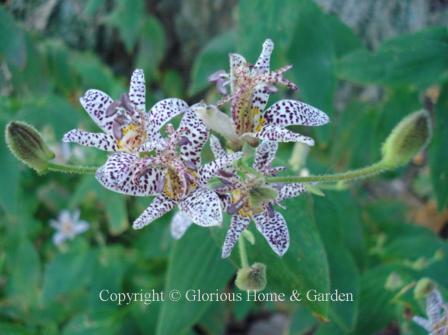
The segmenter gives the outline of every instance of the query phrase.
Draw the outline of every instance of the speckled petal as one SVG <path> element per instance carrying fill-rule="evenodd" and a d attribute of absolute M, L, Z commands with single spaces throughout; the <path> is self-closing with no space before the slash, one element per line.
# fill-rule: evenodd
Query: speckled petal
<path fill-rule="evenodd" d="M 206 184 L 209 180 L 217 174 L 219 170 L 221 170 L 230 167 L 232 163 L 238 160 L 242 157 L 242 152 L 235 152 L 237 153 L 232 153 L 225 156 L 217 159 L 201 167 L 199 171 L 200 180 L 200 184 L 202 185 Z"/>
<path fill-rule="evenodd" d="M 259 57 L 252 70 L 254 74 L 259 74 L 268 73 L 270 68 L 270 60 L 272 52 L 274 48 L 274 44 L 272 40 L 268 39 L 266 39 L 263 44 L 261 53 Z"/>
<path fill-rule="evenodd" d="M 222 222 L 222 212 L 220 200 L 217 194 L 214 192 L 205 188 L 199 188 L 184 199 L 179 202 L 179 207 L 195 224 L 206 227 L 220 225 Z"/>
<path fill-rule="evenodd" d="M 171 221 L 170 227 L 172 237 L 177 240 L 181 238 L 185 233 L 187 229 L 191 226 L 192 222 L 191 220 L 186 214 L 181 211 L 177 211 Z"/>
<path fill-rule="evenodd" d="M 251 107 L 252 107 L 254 113 L 257 109 L 261 116 L 261 113 L 265 108 L 267 104 L 271 93 L 268 88 L 265 84 L 261 84 L 256 86 L 252 95 Z"/>
<path fill-rule="evenodd" d="M 256 226 L 258 230 L 265 238 L 268 243 L 271 247 L 274 252 L 280 256 L 283 256 L 288 249 L 289 245 L 289 234 L 286 222 L 282 215 L 274 210 L 270 212 L 266 211 L 264 212 L 253 216 Z"/>
<path fill-rule="evenodd" d="M 222 249 L 222 258 L 226 258 L 230 255 L 233 248 L 237 242 L 240 237 L 241 233 L 246 229 L 250 221 L 249 217 L 243 217 L 239 215 L 235 215 L 231 217 L 231 223 L 227 232 Z"/>
<path fill-rule="evenodd" d="M 108 134 L 112 134 L 112 125 L 114 117 L 113 115 L 108 117 L 106 115 L 107 108 L 112 104 L 113 100 L 105 93 L 99 90 L 91 89 L 86 91 L 84 95 L 79 100 L 81 104 L 88 113 L 94 122 L 103 130 Z"/>
<path fill-rule="evenodd" d="M 110 135 L 103 133 L 92 133 L 85 131 L 77 129 L 73 129 L 65 134 L 63 138 L 63 142 L 71 143 L 76 143 L 84 146 L 91 147 L 110 152 L 117 151 L 118 149 L 115 139 Z"/>
<path fill-rule="evenodd" d="M 329 117 L 323 112 L 316 108 L 302 102 L 294 100 L 285 100 L 287 99 L 279 101 L 266 110 L 263 116 L 267 124 L 282 126 L 293 125 L 316 126 L 324 125 L 329 122 Z"/>
<path fill-rule="evenodd" d="M 442 316 L 441 311 L 443 303 L 443 299 L 439 291 L 435 289 L 434 289 L 427 295 L 426 300 L 426 313 L 432 325 L 433 324 L 438 323 L 441 319 Z"/>
<path fill-rule="evenodd" d="M 298 196 L 306 191 L 304 184 L 300 183 L 293 183 L 289 184 L 284 184 L 279 190 L 279 192 L 277 197 L 277 201 L 282 201 L 282 200 Z"/>
<path fill-rule="evenodd" d="M 122 152 L 110 156 L 105 164 L 97 170 L 96 175 L 97 180 L 105 187 L 113 191 L 127 195 L 142 196 L 156 195 L 158 187 L 163 179 L 165 171 L 157 168 L 146 168 L 144 173 L 140 174 L 136 174 L 137 168 L 143 165 L 144 160 L 134 155 Z"/>
<path fill-rule="evenodd" d="M 146 91 L 144 73 L 142 69 L 136 69 L 131 76 L 129 92 L 129 99 L 135 106 L 138 110 L 144 112 L 146 111 L 145 102 L 145 97 Z"/>
<path fill-rule="evenodd" d="M 290 131 L 280 126 L 266 125 L 260 131 L 255 134 L 256 137 L 261 139 L 266 140 L 281 142 L 298 142 L 306 144 L 310 146 L 314 146 L 314 141 L 312 138 L 301 135 Z"/>
<path fill-rule="evenodd" d="M 226 152 L 222 146 L 219 140 L 215 135 L 211 135 L 210 138 L 210 147 L 214 156 L 216 159 L 221 158 L 226 156 Z"/>
<path fill-rule="evenodd" d="M 159 218 L 169 211 L 175 206 L 175 202 L 173 200 L 166 198 L 163 194 L 156 197 L 145 211 L 134 221 L 133 226 L 134 229 L 141 229 L 153 222 L 155 220 Z"/>
<path fill-rule="evenodd" d="M 153 106 L 149 112 L 148 133 L 153 134 L 160 130 L 169 120 L 176 116 L 189 110 L 188 105 L 185 101 L 175 98 L 168 98 L 158 102 Z"/>
<path fill-rule="evenodd" d="M 189 162 L 198 169 L 201 162 L 201 151 L 207 140 L 209 136 L 209 131 L 205 125 L 190 108 L 184 115 L 177 131 L 180 135 L 181 139 L 180 149 L 181 157 L 185 162 Z"/>
<path fill-rule="evenodd" d="M 275 158 L 276 153 L 278 148 L 278 143 L 274 141 L 263 141 L 256 147 L 255 158 L 253 167 L 259 171 L 262 172 L 271 167 L 272 162 Z"/>

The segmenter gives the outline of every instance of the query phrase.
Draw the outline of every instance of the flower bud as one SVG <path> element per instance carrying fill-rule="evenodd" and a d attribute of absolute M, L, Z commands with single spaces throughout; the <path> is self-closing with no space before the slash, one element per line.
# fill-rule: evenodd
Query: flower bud
<path fill-rule="evenodd" d="M 414 289 L 414 297 L 417 299 L 423 299 L 435 288 L 435 284 L 428 278 L 421 278 L 417 283 Z"/>
<path fill-rule="evenodd" d="M 429 113 L 424 110 L 413 113 L 404 118 L 392 131 L 384 143 L 382 149 L 383 162 L 387 168 L 392 168 L 402 166 L 406 164 L 422 149 L 426 146 L 431 135 L 431 125 Z"/>
<path fill-rule="evenodd" d="M 5 140 L 10 150 L 16 157 L 18 159 L 39 173 L 44 173 L 48 166 L 48 161 L 54 158 L 54 154 L 45 143 L 37 130 L 29 124 L 18 121 L 12 121 L 6 126 L 5 133 Z"/>
<path fill-rule="evenodd" d="M 211 105 L 207 105 L 204 103 L 198 103 L 190 107 L 204 123 L 208 128 L 215 131 L 231 142 L 239 142 L 239 138 L 236 132 L 234 124 L 232 120 L 229 116 L 222 112 L 215 106 Z"/>
<path fill-rule="evenodd" d="M 235 282 L 236 286 L 241 290 L 248 291 L 259 291 L 263 290 L 266 286 L 267 282 L 266 275 L 266 266 L 261 263 L 255 263 L 249 267 L 245 267 L 238 270 L 237 275 Z"/>

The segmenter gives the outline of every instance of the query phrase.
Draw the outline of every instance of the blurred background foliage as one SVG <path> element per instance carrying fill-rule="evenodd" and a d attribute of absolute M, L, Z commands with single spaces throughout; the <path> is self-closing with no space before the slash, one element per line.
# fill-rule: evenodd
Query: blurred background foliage
<path fill-rule="evenodd" d="M 102 189 L 92 177 L 50 174 L 38 176 L 14 159 L 1 139 L 0 212 L 0 334 L 332 334 L 425 334 L 409 320 L 413 314 L 424 314 L 423 304 L 412 295 L 412 284 L 426 276 L 438 283 L 444 293 L 448 285 L 448 82 L 448 2 L 441 0 L 316 0 L 179 1 L 173 0 L 55 0 L 33 1 L 16 0 L 0 5 L 0 128 L 13 119 L 27 121 L 41 131 L 61 162 L 100 164 L 105 156 L 95 150 L 60 145 L 64 132 L 79 126 L 90 130 L 94 126 L 77 101 L 88 88 L 98 88 L 117 98 L 125 88 L 133 68 L 143 67 L 147 80 L 147 108 L 163 97 L 176 96 L 193 103 L 205 97 L 210 103 L 219 98 L 207 82 L 207 75 L 228 65 L 228 52 L 238 51 L 254 62 L 264 39 L 270 37 L 276 44 L 271 67 L 294 64 L 289 76 L 300 88 L 298 93 L 280 91 L 277 97 L 293 96 L 327 111 L 333 122 L 311 134 L 318 140 L 306 162 L 306 168 L 313 173 L 342 171 L 372 163 L 379 158 L 380 145 L 394 125 L 404 116 L 423 107 L 430 109 L 434 124 L 433 138 L 428 150 L 416 157 L 410 166 L 373 179 L 323 190 L 326 196 L 306 196 L 287 202 L 284 213 L 291 233 L 291 248 L 283 258 L 277 257 L 255 231 L 256 243 L 249 249 L 249 260 L 267 263 L 268 292 L 316 289 L 354 292 L 355 303 L 312 302 L 296 303 L 156 303 L 146 306 L 138 302 L 123 307 L 98 301 L 99 290 L 133 292 L 168 289 L 237 292 L 232 280 L 239 260 L 234 254 L 230 260 L 220 260 L 220 247 L 226 229 L 191 229 L 181 241 L 173 242 L 169 234 L 170 213 L 140 232 L 133 231 L 129 225 L 150 202 L 148 198 L 127 198 Z M 48 223 L 63 209 L 81 209 L 81 218 L 90 222 L 90 230 L 59 248 L 51 243 L 53 230 Z M 304 167 L 304 156 L 290 146 L 282 144 L 278 161 L 297 173 Z"/>

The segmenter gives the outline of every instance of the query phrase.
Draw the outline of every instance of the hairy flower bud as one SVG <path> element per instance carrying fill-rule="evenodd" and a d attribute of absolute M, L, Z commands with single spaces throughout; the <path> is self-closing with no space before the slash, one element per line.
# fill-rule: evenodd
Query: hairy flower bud
<path fill-rule="evenodd" d="M 392 131 L 384 143 L 382 149 L 383 163 L 389 168 L 402 166 L 406 164 L 422 149 L 426 146 L 431 136 L 431 125 L 429 113 L 424 110 L 413 113 L 404 118 Z"/>
<path fill-rule="evenodd" d="M 261 263 L 255 263 L 249 267 L 245 267 L 238 270 L 237 275 L 235 282 L 236 286 L 241 290 L 248 291 L 259 291 L 263 290 L 266 286 L 267 282 L 266 275 L 266 266 Z"/>
<path fill-rule="evenodd" d="M 26 123 L 18 121 L 12 121 L 6 126 L 5 133 L 5 140 L 10 150 L 16 157 L 18 159 L 39 173 L 44 173 L 48 166 L 48 161 L 54 158 L 54 154 L 45 143 L 40 134 L 34 127 Z"/>
<path fill-rule="evenodd" d="M 414 297 L 417 299 L 424 299 L 435 287 L 434 283 L 428 278 L 421 278 L 417 283 L 414 289 Z"/>

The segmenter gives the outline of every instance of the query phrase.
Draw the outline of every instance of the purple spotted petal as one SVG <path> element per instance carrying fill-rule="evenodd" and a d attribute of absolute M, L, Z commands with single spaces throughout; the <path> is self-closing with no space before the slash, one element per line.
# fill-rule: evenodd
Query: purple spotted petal
<path fill-rule="evenodd" d="M 235 53 L 233 53 L 229 55 L 230 61 L 230 74 L 231 84 L 232 86 L 233 84 L 232 81 L 237 77 L 243 74 L 244 75 L 249 75 L 249 68 L 246 60 L 242 55 Z M 232 87 L 232 92 L 235 92 L 234 91 L 233 85 Z"/>
<path fill-rule="evenodd" d="M 310 146 L 314 146 L 314 141 L 312 138 L 301 135 L 290 131 L 280 126 L 266 125 L 260 131 L 255 134 L 255 138 L 256 137 L 260 139 L 281 142 L 298 142 L 306 144 Z"/>
<path fill-rule="evenodd" d="M 110 156 L 104 165 L 97 170 L 96 175 L 97 180 L 105 187 L 113 191 L 127 195 L 144 196 L 155 195 L 159 189 L 160 183 L 163 181 L 164 171 L 157 168 L 146 168 L 142 171 L 137 170 L 143 166 L 144 160 L 134 155 L 122 152 L 118 152 Z"/>
<path fill-rule="evenodd" d="M 102 150 L 112 152 L 117 151 L 118 149 L 116 142 L 113 136 L 103 133 L 92 133 L 85 131 L 77 129 L 73 129 L 65 134 L 63 138 L 63 142 L 74 143 L 89 147 L 93 147 Z"/>
<path fill-rule="evenodd" d="M 160 130 L 169 120 L 176 116 L 189 110 L 188 105 L 185 101 L 175 98 L 170 98 L 159 101 L 149 110 L 148 125 L 148 133 L 153 134 Z"/>
<path fill-rule="evenodd" d="M 140 229 L 151 223 L 155 220 L 159 218 L 169 211 L 175 206 L 175 202 L 173 200 L 166 198 L 163 194 L 156 197 L 145 211 L 134 221 L 133 226 L 134 229 Z"/>
<path fill-rule="evenodd" d="M 80 99 L 80 103 L 88 113 L 94 122 L 103 130 L 108 134 L 112 134 L 112 125 L 114 116 L 106 116 L 106 112 L 108 108 L 113 102 L 112 98 L 111 98 L 105 93 L 99 90 L 93 89 L 89 89 Z"/>
<path fill-rule="evenodd" d="M 227 232 L 222 249 L 222 258 L 226 258 L 230 255 L 233 248 L 237 242 L 240 237 L 241 233 L 246 229 L 251 219 L 237 215 L 233 215 L 231 218 L 231 223 Z"/>
<path fill-rule="evenodd" d="M 192 222 L 190 218 L 184 213 L 181 211 L 177 211 L 173 218 L 172 218 L 170 226 L 171 230 L 171 234 L 173 238 L 177 240 L 181 238 L 185 233 L 187 229 L 191 226 Z"/>
<path fill-rule="evenodd" d="M 221 158 L 226 156 L 227 155 L 219 140 L 216 136 L 212 135 L 210 137 L 210 147 L 215 158 Z"/>
<path fill-rule="evenodd" d="M 287 250 L 289 246 L 289 234 L 286 222 L 282 215 L 276 211 L 272 210 L 273 211 L 266 211 L 262 213 L 253 216 L 256 226 L 258 230 L 265 238 L 268 243 L 271 247 L 274 252 L 282 257 Z"/>
<path fill-rule="evenodd" d="M 139 111 L 146 112 L 145 101 L 145 96 L 146 92 L 145 83 L 144 73 L 142 69 L 136 69 L 133 73 L 131 77 L 129 92 L 129 99 Z"/>
<path fill-rule="evenodd" d="M 433 324 L 437 323 L 441 320 L 442 316 L 441 312 L 443 303 L 443 299 L 439 291 L 435 289 L 434 289 L 427 295 L 426 300 L 426 313 L 428 317 L 430 322 Z"/>
<path fill-rule="evenodd" d="M 263 172 L 270 168 L 273 160 L 275 159 L 275 155 L 277 151 L 278 147 L 278 143 L 273 141 L 262 141 L 256 149 L 255 156 L 253 167 L 259 171 Z"/>
<path fill-rule="evenodd" d="M 179 202 L 179 207 L 195 224 L 206 227 L 220 225 L 222 222 L 222 212 L 220 200 L 217 194 L 214 192 L 205 188 L 199 188 Z"/>
<path fill-rule="evenodd" d="M 236 153 L 232 153 L 223 157 L 217 159 L 201 167 L 199 171 L 200 181 L 200 185 L 205 185 L 212 177 L 216 176 L 219 171 L 227 168 L 231 166 L 235 161 L 239 160 L 242 156 L 242 152 L 238 152 Z"/>
<path fill-rule="evenodd" d="M 282 200 L 298 196 L 306 191 L 304 184 L 300 183 L 292 183 L 290 184 L 285 184 L 281 186 L 278 192 L 277 201 L 282 201 Z"/>
<path fill-rule="evenodd" d="M 323 125 L 329 122 L 329 117 L 323 112 L 316 108 L 302 102 L 294 100 L 285 100 L 287 99 L 279 101 L 266 110 L 263 116 L 265 119 L 267 124 L 282 126 L 294 125 L 315 126 Z"/>
<path fill-rule="evenodd" d="M 177 131 L 180 135 L 181 139 L 180 150 L 182 160 L 189 163 L 197 169 L 201 163 L 201 151 L 207 140 L 209 135 L 209 131 L 205 125 L 193 111 L 190 108 L 184 115 Z"/>
<path fill-rule="evenodd" d="M 271 39 L 266 39 L 263 44 L 261 53 L 252 70 L 253 74 L 261 74 L 268 73 L 270 69 L 270 59 L 274 48 L 274 44 Z"/>
<path fill-rule="evenodd" d="M 261 113 L 265 108 L 269 99 L 270 94 L 272 93 L 270 89 L 270 86 L 265 84 L 260 84 L 255 87 L 252 97 L 251 106 L 253 109 L 257 109 Z"/>

